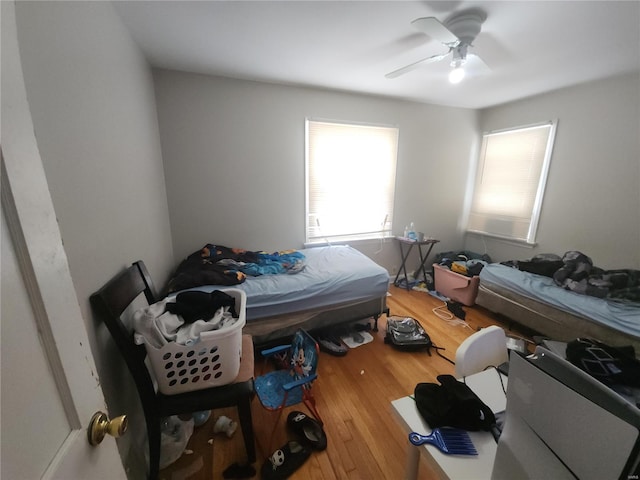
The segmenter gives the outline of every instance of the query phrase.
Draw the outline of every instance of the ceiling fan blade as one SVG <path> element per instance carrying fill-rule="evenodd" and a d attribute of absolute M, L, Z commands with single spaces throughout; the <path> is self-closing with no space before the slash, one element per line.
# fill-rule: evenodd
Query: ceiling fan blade
<path fill-rule="evenodd" d="M 476 54 L 469 53 L 467 56 L 467 61 L 464 68 L 471 76 L 477 76 L 487 74 L 491 72 L 491 68 Z"/>
<path fill-rule="evenodd" d="M 406 66 L 391 72 L 385 75 L 385 77 L 390 79 L 395 78 L 419 67 L 425 64 L 431 63 L 439 61 L 443 59 L 450 54 L 450 50 L 449 52 L 432 56 L 425 58 Z"/>
<path fill-rule="evenodd" d="M 458 37 L 454 34 L 438 20 L 434 17 L 422 17 L 411 22 L 414 27 L 446 45 L 459 42 Z"/>

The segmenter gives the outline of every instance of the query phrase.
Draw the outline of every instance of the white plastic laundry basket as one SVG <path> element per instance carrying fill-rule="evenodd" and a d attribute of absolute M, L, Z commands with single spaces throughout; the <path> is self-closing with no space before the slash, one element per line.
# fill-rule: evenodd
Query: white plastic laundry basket
<path fill-rule="evenodd" d="M 235 307 L 239 317 L 233 325 L 216 330 L 201 333 L 199 342 L 189 346 L 170 342 L 160 348 L 155 348 L 145 342 L 145 346 L 152 371 L 156 379 L 159 391 L 164 394 L 170 395 L 224 385 L 232 382 L 237 376 L 239 371 L 242 352 L 242 329 L 246 322 L 246 294 L 242 289 L 219 289 L 235 299 Z"/>

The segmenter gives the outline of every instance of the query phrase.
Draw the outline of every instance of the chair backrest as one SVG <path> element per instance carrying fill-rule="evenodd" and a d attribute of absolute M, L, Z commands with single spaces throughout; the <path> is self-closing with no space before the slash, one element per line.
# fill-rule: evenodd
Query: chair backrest
<path fill-rule="evenodd" d="M 298 329 L 294 334 L 291 345 L 290 353 L 291 355 L 291 370 L 296 379 L 300 379 L 304 377 L 315 375 L 317 369 L 319 354 L 319 348 L 317 343 L 314 338 L 302 329 Z"/>
<path fill-rule="evenodd" d="M 116 276 L 90 297 L 91 304 L 98 318 L 105 323 L 126 363 L 129 370 L 133 377 L 140 396 L 143 403 L 152 400 L 155 395 L 155 391 L 151 377 L 145 363 L 146 351 L 144 345 L 136 345 L 133 338 L 133 332 L 122 322 L 122 315 L 139 295 L 144 294 L 148 304 L 156 303 L 156 291 L 146 267 L 142 261 L 138 261 Z"/>
<path fill-rule="evenodd" d="M 503 329 L 497 326 L 493 325 L 476 332 L 462 342 L 456 351 L 455 362 L 455 366 L 456 376 L 459 378 L 479 372 L 490 366 L 498 366 L 508 360 L 508 350 L 506 344 L 506 335 Z"/>

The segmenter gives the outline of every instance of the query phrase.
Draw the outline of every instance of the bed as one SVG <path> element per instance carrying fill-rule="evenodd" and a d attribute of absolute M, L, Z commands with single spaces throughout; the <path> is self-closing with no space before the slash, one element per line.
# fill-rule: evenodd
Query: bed
<path fill-rule="evenodd" d="M 246 318 L 247 323 L 243 331 L 253 336 L 255 345 L 265 345 L 293 334 L 297 328 L 302 327 L 309 331 L 319 330 L 373 317 L 374 323 L 373 329 L 377 331 L 377 321 L 382 313 L 387 313 L 386 298 L 389 285 L 389 274 L 385 269 L 354 248 L 342 245 L 310 248 L 294 251 L 303 254 L 303 262 L 296 271 L 254 276 L 248 275 L 233 287 L 245 290 L 247 295 Z M 182 289 L 180 285 L 170 280 L 172 295 L 184 291 L 197 291 L 210 292 L 224 288 L 233 283 L 233 276 L 221 277 L 224 284 L 204 284 Z M 179 276 L 179 266 L 172 280 Z"/>
<path fill-rule="evenodd" d="M 640 303 L 600 298 L 575 292 L 559 287 L 552 278 L 496 263 L 491 263 L 483 268 L 479 275 L 480 281 L 476 304 L 501 315 L 554 340 L 569 341 L 579 337 L 593 338 L 614 346 L 632 345 L 640 355 Z"/>

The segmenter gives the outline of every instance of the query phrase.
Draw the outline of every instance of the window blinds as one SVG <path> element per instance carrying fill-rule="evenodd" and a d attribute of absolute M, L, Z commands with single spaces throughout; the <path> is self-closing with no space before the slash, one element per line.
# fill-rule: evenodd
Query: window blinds
<path fill-rule="evenodd" d="M 358 238 L 377 236 L 391 230 L 394 195 L 398 137 L 398 128 L 391 127 L 306 120 L 307 147 L 306 164 L 307 174 L 307 243 L 319 240 Z"/>
<path fill-rule="evenodd" d="M 468 222 L 468 230 L 500 237 L 534 243 L 537 226 L 549 164 L 555 128 L 555 122 L 501 132 L 484 134 L 473 197 Z"/>

